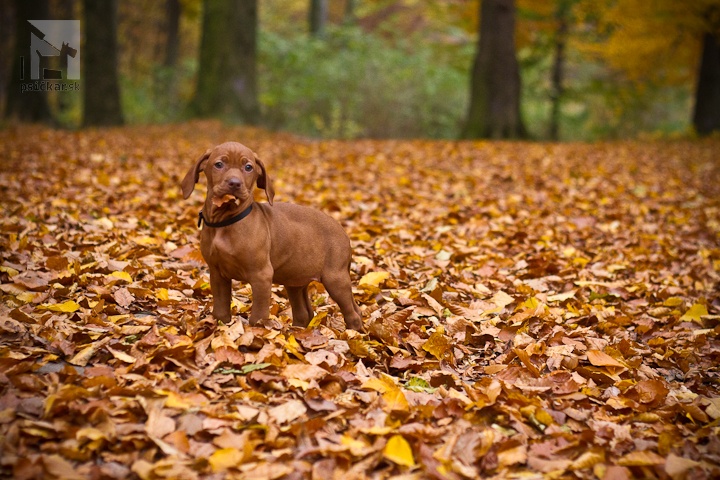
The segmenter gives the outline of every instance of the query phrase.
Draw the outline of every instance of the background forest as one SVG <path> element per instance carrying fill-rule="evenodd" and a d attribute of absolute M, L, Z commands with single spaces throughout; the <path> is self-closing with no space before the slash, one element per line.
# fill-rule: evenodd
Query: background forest
<path fill-rule="evenodd" d="M 420 1 L 416 0 L 265 0 L 256 4 L 256 102 L 248 116 L 200 108 L 196 92 L 209 88 L 199 84 L 212 76 L 200 57 L 204 8 L 202 0 L 125 0 L 115 5 L 117 67 L 121 113 L 113 123 L 145 124 L 175 122 L 196 116 L 217 117 L 317 137 L 410 137 L 457 138 L 463 129 L 470 100 L 470 78 L 477 44 L 480 9 L 477 0 Z M 515 4 L 515 50 L 521 72 L 520 107 L 526 135 L 535 139 L 587 140 L 645 135 L 685 135 L 693 132 L 693 117 L 704 36 L 718 30 L 719 0 L 698 0 L 693 2 L 628 0 L 518 0 Z M 110 8 L 97 9 L 100 17 L 90 22 L 81 1 L 61 0 L 35 2 L 31 7 L 5 2 L 0 9 L 4 32 L 17 32 L 18 10 L 47 8 L 47 18 L 86 18 L 84 29 L 107 22 Z M 49 95 L 49 113 L 42 119 L 73 128 L 83 124 L 82 92 Z M 17 118 L 12 112 L 12 80 L 14 35 L 5 35 L 0 46 L 0 94 L 4 117 Z M 234 38 L 220 36 L 227 59 L 240 51 Z M 205 34 L 221 29 L 216 20 Z M 87 89 L 93 89 L 87 75 L 83 75 Z M 224 2 L 210 2 L 218 9 Z M 110 75 L 104 68 L 103 81 Z"/>

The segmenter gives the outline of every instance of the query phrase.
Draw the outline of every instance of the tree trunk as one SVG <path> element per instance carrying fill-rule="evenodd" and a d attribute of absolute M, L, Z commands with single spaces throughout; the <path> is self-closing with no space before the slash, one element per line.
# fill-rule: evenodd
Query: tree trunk
<path fill-rule="evenodd" d="M 464 138 L 521 138 L 527 136 L 520 114 L 520 94 L 521 86 L 518 62 L 516 56 L 514 36 L 515 22 L 515 7 L 514 0 L 481 0 L 479 39 L 471 77 L 471 98 L 466 123 L 461 135 Z"/>
<path fill-rule="evenodd" d="M 212 117 L 254 124 L 258 123 L 260 113 L 257 88 L 257 33 L 258 11 L 256 0 L 204 0 L 203 25 L 197 91 L 191 107 L 195 115 L 203 117 Z"/>
<path fill-rule="evenodd" d="M 550 99 L 551 97 L 551 114 L 548 134 L 550 139 L 554 141 L 559 140 L 559 126 L 561 102 L 564 91 L 563 83 L 565 55 L 565 47 L 567 39 L 568 21 L 568 14 L 569 6 L 567 0 L 559 0 L 556 8 L 555 17 L 557 28 L 555 39 L 555 49 L 552 70 Z"/>
<path fill-rule="evenodd" d="M 117 0 L 84 0 L 83 5 L 85 21 L 85 42 L 83 52 L 83 62 L 84 66 L 83 81 L 84 105 L 84 126 L 100 126 L 119 125 L 123 123 L 123 119 L 120 101 L 117 54 Z"/>
<path fill-rule="evenodd" d="M 30 48 L 31 36 L 31 25 L 27 20 L 44 20 L 49 19 L 48 0 L 29 1 L 23 0 L 15 0 L 15 45 L 13 59 L 12 76 L 9 83 L 5 113 L 6 117 L 19 121 L 30 122 L 50 122 L 52 118 L 46 91 L 21 91 L 24 84 L 36 83 L 36 80 L 31 79 L 30 70 L 32 53 Z"/>
<path fill-rule="evenodd" d="M 324 32 L 327 20 L 328 10 L 327 0 L 310 0 L 309 15 L 309 26 L 310 34 L 317 37 L 322 36 Z"/>
<path fill-rule="evenodd" d="M 351 25 L 356 23 L 355 7 L 356 7 L 357 0 L 346 0 L 343 20 L 345 24 L 349 24 Z"/>
<path fill-rule="evenodd" d="M 167 21 L 166 34 L 166 52 L 164 66 L 169 67 L 173 67 L 176 65 L 179 51 L 179 27 L 181 12 L 181 7 L 180 0 L 166 0 L 166 17 Z"/>
<path fill-rule="evenodd" d="M 720 38 L 710 33 L 705 33 L 703 41 L 702 54 L 699 69 L 693 117 L 693 125 L 699 135 L 706 135 L 716 131 L 720 131 Z"/>

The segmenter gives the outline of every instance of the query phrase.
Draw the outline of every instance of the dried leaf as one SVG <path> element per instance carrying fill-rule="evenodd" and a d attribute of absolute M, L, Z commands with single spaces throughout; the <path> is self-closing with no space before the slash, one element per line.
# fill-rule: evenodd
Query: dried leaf
<path fill-rule="evenodd" d="M 385 271 L 378 271 L 374 272 L 370 272 L 366 274 L 359 280 L 358 285 L 368 285 L 378 287 L 385 281 L 390 277 L 390 273 Z"/>
<path fill-rule="evenodd" d="M 681 321 L 693 321 L 702 324 L 702 320 L 701 317 L 708 315 L 707 308 L 701 304 L 697 303 L 692 305 L 688 311 L 683 314 L 680 318 Z"/>
<path fill-rule="evenodd" d="M 243 452 L 235 448 L 223 448 L 215 451 L 208 459 L 211 468 L 214 473 L 219 473 L 238 466 L 242 463 L 244 457 Z"/>
<path fill-rule="evenodd" d="M 383 450 L 383 456 L 389 460 L 399 465 L 409 467 L 414 467 L 415 463 L 411 447 L 402 435 L 393 435 L 387 442 Z"/>
<path fill-rule="evenodd" d="M 71 313 L 76 311 L 80 309 L 80 305 L 72 300 L 68 300 L 58 304 L 51 304 L 41 305 L 40 308 L 47 310 L 66 313 Z"/>
<path fill-rule="evenodd" d="M 636 451 L 629 453 L 618 459 L 617 464 L 623 466 L 648 466 L 661 465 L 665 463 L 665 458 L 649 450 L 644 450 L 642 451 Z"/>
<path fill-rule="evenodd" d="M 298 400 L 291 400 L 268 410 L 268 414 L 277 424 L 284 424 L 293 421 L 306 413 L 307 409 L 304 403 Z"/>

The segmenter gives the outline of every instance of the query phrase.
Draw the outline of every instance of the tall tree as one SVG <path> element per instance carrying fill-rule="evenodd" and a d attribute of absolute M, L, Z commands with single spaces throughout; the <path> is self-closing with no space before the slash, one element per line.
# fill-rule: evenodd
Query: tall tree
<path fill-rule="evenodd" d="M 471 98 L 466 122 L 461 135 L 464 138 L 519 138 L 527 136 L 520 114 L 520 99 L 521 83 L 515 45 L 515 0 L 482 0 L 480 6 L 479 40 L 471 76 Z"/>
<path fill-rule="evenodd" d="M 21 92 L 22 84 L 30 80 L 31 51 L 30 47 L 31 37 L 31 25 L 27 20 L 40 20 L 49 19 L 49 9 L 47 0 L 30 1 L 22 0 L 15 0 L 15 17 L 16 21 L 14 54 L 12 59 L 13 65 L 5 112 L 6 116 L 15 120 L 31 122 L 48 122 L 52 120 L 52 115 L 48 104 L 47 91 L 31 91 Z"/>
<path fill-rule="evenodd" d="M 343 18 L 344 23 L 349 24 L 354 24 L 356 21 L 356 16 L 355 9 L 357 0 L 346 0 L 345 8 Z"/>
<path fill-rule="evenodd" d="M 327 21 L 328 11 L 328 7 L 327 0 L 310 0 L 310 4 L 308 12 L 309 22 L 309 31 L 312 36 L 322 36 L 324 32 Z"/>
<path fill-rule="evenodd" d="M 570 0 L 557 0 L 555 13 L 556 29 L 554 43 L 554 54 L 551 77 L 551 112 L 549 128 L 549 138 L 552 140 L 558 140 L 560 135 L 559 128 L 561 101 L 564 91 L 563 79 L 564 75 L 565 49 L 567 40 Z"/>
<path fill-rule="evenodd" d="M 181 7 L 180 0 L 166 0 L 166 19 L 167 23 L 166 28 L 166 45 L 164 65 L 167 67 L 174 67 L 177 61 L 179 50 L 179 31 L 180 19 L 182 11 Z"/>
<path fill-rule="evenodd" d="M 212 117 L 243 121 L 252 124 L 258 124 L 260 114 L 257 85 L 257 36 L 258 14 L 257 0 L 205 0 L 203 6 L 203 22 L 197 90 L 191 108 L 196 115 L 203 117 Z"/>
<path fill-rule="evenodd" d="M 705 135 L 715 131 L 720 131 L 720 37 L 707 32 L 704 37 L 695 98 L 695 105 L 693 115 L 693 125 L 698 134 Z"/>
<path fill-rule="evenodd" d="M 84 0 L 83 5 L 85 21 L 85 44 L 83 50 L 83 62 L 84 126 L 99 126 L 118 125 L 123 123 L 118 76 L 117 17 L 117 0 Z"/>

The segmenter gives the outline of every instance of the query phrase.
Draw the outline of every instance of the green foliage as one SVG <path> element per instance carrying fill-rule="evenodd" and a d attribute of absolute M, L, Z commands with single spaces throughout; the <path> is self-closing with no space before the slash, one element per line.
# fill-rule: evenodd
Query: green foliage
<path fill-rule="evenodd" d="M 379 137 L 414 137 L 449 138 L 456 137 L 465 112 L 468 90 L 468 73 L 439 60 L 428 42 L 401 40 L 392 45 L 381 37 L 350 27 L 329 28 L 322 40 L 300 35 L 289 38 L 265 31 L 260 34 L 260 99 L 266 124 L 274 128 L 285 129 L 313 136 L 351 138 L 360 136 Z"/>
<path fill-rule="evenodd" d="M 121 99 L 124 115 L 128 123 L 133 124 L 164 123 L 182 120 L 184 115 L 184 107 L 192 97 L 194 86 L 194 78 L 197 73 L 197 60 L 193 59 L 183 62 L 175 68 L 159 65 L 155 65 L 149 75 L 141 75 L 121 74 Z"/>

